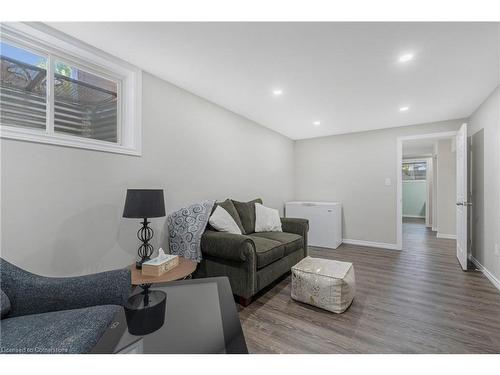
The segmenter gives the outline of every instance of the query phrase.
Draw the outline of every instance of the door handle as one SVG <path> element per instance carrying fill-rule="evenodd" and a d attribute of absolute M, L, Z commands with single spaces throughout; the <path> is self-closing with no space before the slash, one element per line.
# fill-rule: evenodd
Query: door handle
<path fill-rule="evenodd" d="M 472 206 L 472 203 L 470 202 L 463 202 L 463 206 Z"/>
<path fill-rule="evenodd" d="M 459 206 L 463 206 L 463 203 L 461 202 L 457 202 L 456 205 Z"/>

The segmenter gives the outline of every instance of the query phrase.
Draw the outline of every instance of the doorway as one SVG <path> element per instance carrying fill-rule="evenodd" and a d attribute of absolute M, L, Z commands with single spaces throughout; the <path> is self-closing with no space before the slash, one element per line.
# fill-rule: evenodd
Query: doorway
<path fill-rule="evenodd" d="M 470 199 L 472 203 L 469 212 L 469 239 L 471 259 L 472 263 L 479 268 L 482 260 L 484 263 L 486 244 L 485 225 L 484 182 L 484 128 L 469 137 L 469 155 L 470 177 L 469 181 Z"/>
<path fill-rule="evenodd" d="M 403 222 L 414 227 L 421 225 L 420 229 L 413 232 L 424 234 L 428 238 L 431 232 L 436 238 L 451 239 L 456 239 L 456 188 L 457 184 L 456 175 L 456 131 L 404 137 L 398 137 L 397 143 L 397 248 L 403 250 Z"/>
<path fill-rule="evenodd" d="M 433 197 L 432 190 L 432 144 L 429 155 L 422 154 L 417 157 L 408 157 L 405 153 L 406 145 L 403 145 L 402 180 L 403 220 L 415 222 L 420 222 L 426 226 L 431 226 L 432 220 L 430 213 L 432 206 Z"/>

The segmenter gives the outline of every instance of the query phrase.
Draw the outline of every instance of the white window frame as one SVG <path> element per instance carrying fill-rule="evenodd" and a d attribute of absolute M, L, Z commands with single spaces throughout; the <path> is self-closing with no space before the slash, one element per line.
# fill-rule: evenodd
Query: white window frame
<path fill-rule="evenodd" d="M 46 129 L 32 129 L 12 126 L 0 123 L 0 138 L 12 139 L 117 153 L 138 156 L 142 156 L 142 117 L 141 113 L 142 81 L 142 72 L 138 68 L 104 52 L 51 28 L 43 23 L 2 23 L 0 26 L 1 40 L 40 55 L 48 58 L 47 65 L 47 90 Z M 96 75 L 116 82 L 118 91 L 117 125 L 118 143 L 110 142 L 54 132 L 54 108 L 53 71 L 55 61 L 62 61 Z"/>

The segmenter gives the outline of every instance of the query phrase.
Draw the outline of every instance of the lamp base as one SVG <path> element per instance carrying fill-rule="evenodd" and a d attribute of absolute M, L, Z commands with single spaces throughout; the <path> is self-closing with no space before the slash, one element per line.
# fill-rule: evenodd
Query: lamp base
<path fill-rule="evenodd" d="M 148 257 L 143 257 L 145 258 L 141 258 L 141 259 L 136 261 L 136 269 L 137 269 L 141 270 L 142 268 L 142 264 L 145 262 L 149 261 L 152 258 Z"/>
<path fill-rule="evenodd" d="M 136 261 L 136 269 L 142 269 L 142 263 L 149 261 L 152 254 L 154 250 L 152 245 L 148 242 L 153 238 L 154 233 L 152 228 L 148 224 L 147 218 L 143 218 L 142 226 L 137 233 L 137 238 L 143 243 L 139 247 L 138 252 L 138 256 L 140 259 Z"/>
<path fill-rule="evenodd" d="M 163 326 L 165 318 L 166 304 L 166 293 L 159 291 L 150 291 L 148 286 L 145 290 L 130 297 L 124 307 L 125 309 L 127 323 L 129 332 L 134 335 L 145 335 L 154 332 Z"/>

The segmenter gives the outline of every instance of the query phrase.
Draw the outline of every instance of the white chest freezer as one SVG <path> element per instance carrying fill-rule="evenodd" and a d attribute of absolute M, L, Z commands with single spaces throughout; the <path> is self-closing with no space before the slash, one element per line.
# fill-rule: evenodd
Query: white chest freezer
<path fill-rule="evenodd" d="M 342 242 L 342 206 L 340 202 L 316 202 L 294 201 L 285 203 L 285 217 L 292 218 L 304 218 L 309 220 L 308 245 L 313 246 L 331 248 L 336 249 Z"/>

